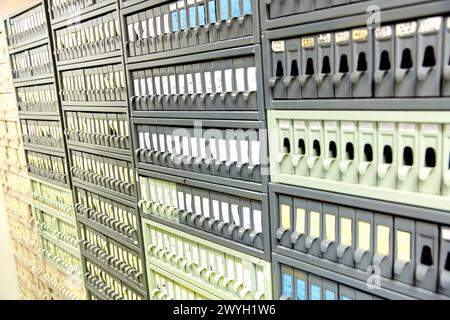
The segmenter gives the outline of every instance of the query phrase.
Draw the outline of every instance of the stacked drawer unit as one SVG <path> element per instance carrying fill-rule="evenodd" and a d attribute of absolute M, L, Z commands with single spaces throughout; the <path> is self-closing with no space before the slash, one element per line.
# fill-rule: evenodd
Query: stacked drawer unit
<path fill-rule="evenodd" d="M 158 300 L 181 299 L 272 299 L 270 275 L 270 248 L 266 166 L 264 161 L 266 156 L 265 116 L 262 89 L 259 36 L 259 18 L 257 1 L 247 0 L 232 1 L 224 0 L 185 0 L 181 1 L 121 1 L 124 35 L 124 48 L 131 115 L 134 152 L 138 178 L 138 203 L 142 221 L 150 299 Z"/>
<path fill-rule="evenodd" d="M 58 281 L 55 271 L 40 278 L 48 284 L 49 299 L 84 298 L 79 244 L 73 204 L 63 132 L 62 116 L 60 112 L 52 46 L 50 38 L 46 1 L 41 1 L 10 16 L 5 22 L 6 26 L 13 81 L 17 98 L 20 122 L 20 130 L 25 151 L 26 168 L 31 179 L 31 189 L 34 218 L 39 233 L 38 244 L 47 266 L 41 270 L 43 275 L 48 268 L 56 267 L 67 280 L 59 282 L 59 287 L 51 284 Z M 19 186 L 19 190 L 30 185 L 29 181 Z"/>
<path fill-rule="evenodd" d="M 382 24 L 367 25 L 368 18 L 361 4 L 343 4 L 340 8 L 348 11 L 349 18 L 333 16 L 339 12 L 326 9 L 313 11 L 315 19 L 334 17 L 333 23 L 315 22 L 311 13 L 299 13 L 283 19 L 278 17 L 289 15 L 276 5 L 292 5 L 301 1 L 273 1 L 264 7 L 266 15 L 263 25 L 271 30 L 263 31 L 265 57 L 268 68 L 265 72 L 265 89 L 268 108 L 269 149 L 271 166 L 271 216 L 274 269 L 275 297 L 285 299 L 366 299 L 370 296 L 383 299 L 449 299 L 448 266 L 450 257 L 449 236 L 449 127 L 448 98 L 450 46 L 449 1 L 418 1 L 405 3 L 397 1 L 384 5 Z M 302 19 L 305 24 L 293 26 L 293 17 Z"/>
<path fill-rule="evenodd" d="M 80 234 L 84 277 L 89 299 L 116 300 L 138 300 L 147 299 L 147 282 L 142 247 L 141 228 L 137 205 L 134 168 L 128 111 L 127 90 L 122 50 L 123 39 L 120 21 L 118 1 L 82 1 L 65 6 L 54 0 L 51 5 L 52 17 L 52 31 L 60 92 L 60 96 L 64 118 L 65 134 L 70 162 L 70 172 L 73 184 L 73 193 L 76 204 L 75 208 Z"/>
<path fill-rule="evenodd" d="M 0 82 L 0 149 L 1 157 L 0 178 L 4 195 L 5 212 L 8 217 L 8 222 L 11 236 L 12 248 L 16 263 L 16 269 L 22 299 L 45 299 L 49 297 L 45 282 L 41 278 L 44 267 L 40 252 L 35 220 L 32 211 L 31 190 L 27 174 L 25 156 L 20 134 L 20 124 L 17 113 L 16 100 L 12 80 L 12 76 L 8 56 L 8 43 L 3 23 L 0 27 L 0 70 L 3 76 Z"/>

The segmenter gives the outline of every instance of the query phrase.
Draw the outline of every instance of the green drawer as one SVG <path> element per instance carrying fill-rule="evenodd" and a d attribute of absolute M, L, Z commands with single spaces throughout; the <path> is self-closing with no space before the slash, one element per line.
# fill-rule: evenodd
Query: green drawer
<path fill-rule="evenodd" d="M 216 244 L 146 219 L 142 219 L 146 256 L 147 262 L 157 266 L 197 287 L 201 288 L 222 299 L 236 299 L 257 300 L 272 299 L 271 270 L 271 264 L 255 257 Z"/>

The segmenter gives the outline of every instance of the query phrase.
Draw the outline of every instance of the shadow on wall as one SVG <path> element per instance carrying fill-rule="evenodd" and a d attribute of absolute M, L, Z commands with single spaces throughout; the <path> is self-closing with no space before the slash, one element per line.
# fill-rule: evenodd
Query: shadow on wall
<path fill-rule="evenodd" d="M 31 4 L 36 2 L 36 0 L 0 0 L 0 16 L 3 20 L 5 18 L 12 13 Z"/>

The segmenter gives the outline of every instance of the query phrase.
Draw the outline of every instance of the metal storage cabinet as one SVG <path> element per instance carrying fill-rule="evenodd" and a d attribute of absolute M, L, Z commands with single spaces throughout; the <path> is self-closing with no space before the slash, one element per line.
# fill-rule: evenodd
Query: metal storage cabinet
<path fill-rule="evenodd" d="M 46 264 L 51 264 L 47 270 L 57 269 L 46 274 L 45 280 L 49 292 L 48 299 L 75 298 L 83 299 L 85 294 L 81 281 L 81 261 L 71 193 L 71 183 L 69 175 L 63 132 L 62 114 L 60 113 L 52 45 L 47 12 L 47 2 L 39 1 L 28 8 L 11 15 L 5 22 L 7 28 L 10 60 L 12 65 L 12 75 L 18 102 L 20 123 L 28 171 L 32 185 L 34 214 L 39 235 L 38 246 L 42 252 Z M 63 277 L 74 277 L 76 283 L 73 289 L 59 279 Z M 46 269 L 41 267 L 43 275 Z"/>
<path fill-rule="evenodd" d="M 56 4 L 52 7 L 52 31 L 58 79 L 70 168 L 70 174 L 73 184 L 76 214 L 80 235 L 83 271 L 90 299 L 147 299 L 148 294 L 147 281 L 143 259 L 140 220 L 136 205 L 135 173 L 128 110 L 127 88 L 123 58 L 123 37 L 121 27 L 118 1 L 93 1 L 88 5 L 84 2 L 76 2 L 68 6 Z M 100 274 L 107 276 L 109 280 L 104 283 Z M 123 288 L 124 292 L 117 292 L 116 284 Z"/>

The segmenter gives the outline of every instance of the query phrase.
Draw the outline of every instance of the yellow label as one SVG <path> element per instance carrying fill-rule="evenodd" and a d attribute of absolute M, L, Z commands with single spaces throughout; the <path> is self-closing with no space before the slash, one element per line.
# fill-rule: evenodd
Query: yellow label
<path fill-rule="evenodd" d="M 336 219 L 335 215 L 330 214 L 326 214 L 325 217 L 325 236 L 326 240 L 330 241 L 334 241 L 336 240 L 335 227 Z"/>
<path fill-rule="evenodd" d="M 320 237 L 320 214 L 319 212 L 311 211 L 310 214 L 310 234 L 311 236 L 316 238 Z"/>
<path fill-rule="evenodd" d="M 352 31 L 352 39 L 358 41 L 366 41 L 368 38 L 368 29 L 357 29 Z"/>
<path fill-rule="evenodd" d="M 350 246 L 352 245 L 352 220 L 348 218 L 341 218 L 340 221 L 340 243 Z"/>
<path fill-rule="evenodd" d="M 371 236 L 371 227 L 370 223 L 363 221 L 358 221 L 358 248 L 362 249 L 362 250 L 366 251 L 370 250 L 371 246 L 370 242 Z"/>
<path fill-rule="evenodd" d="M 399 260 L 406 261 L 410 261 L 411 259 L 411 234 L 407 232 L 401 231 L 397 231 L 396 234 L 396 251 L 397 259 Z"/>
<path fill-rule="evenodd" d="M 315 42 L 314 37 L 305 37 L 307 38 L 302 38 L 301 40 L 301 44 L 302 48 L 309 48 L 314 47 Z"/>
<path fill-rule="evenodd" d="M 390 252 L 390 230 L 389 226 L 377 225 L 377 231 L 376 229 L 377 234 L 377 238 L 376 249 L 377 253 L 384 256 L 388 256 Z"/>
<path fill-rule="evenodd" d="M 300 234 L 304 234 L 305 232 L 305 210 L 301 208 L 297 208 L 296 211 L 296 229 L 295 231 Z"/>
<path fill-rule="evenodd" d="M 291 227 L 291 210 L 290 206 L 286 205 L 281 205 L 281 227 L 287 230 L 289 230 Z"/>

